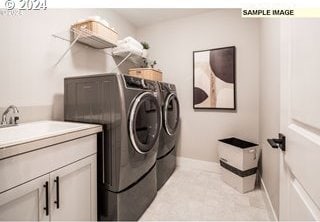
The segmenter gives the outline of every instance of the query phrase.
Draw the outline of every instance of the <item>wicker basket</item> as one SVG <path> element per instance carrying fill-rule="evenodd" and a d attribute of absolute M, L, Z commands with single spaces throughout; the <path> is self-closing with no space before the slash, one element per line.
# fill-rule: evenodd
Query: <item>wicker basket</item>
<path fill-rule="evenodd" d="M 141 78 L 157 81 L 162 81 L 162 72 L 159 70 L 158 70 L 151 68 L 137 68 L 133 69 L 129 69 L 129 75 Z"/>
<path fill-rule="evenodd" d="M 116 46 L 118 39 L 118 33 L 110 28 L 105 26 L 102 24 L 96 21 L 92 21 L 88 20 L 90 21 L 86 21 L 72 25 L 71 27 L 74 31 L 74 38 L 75 38 L 80 34 L 78 41 L 91 46 L 95 48 L 99 48 L 99 49 L 112 47 Z"/>

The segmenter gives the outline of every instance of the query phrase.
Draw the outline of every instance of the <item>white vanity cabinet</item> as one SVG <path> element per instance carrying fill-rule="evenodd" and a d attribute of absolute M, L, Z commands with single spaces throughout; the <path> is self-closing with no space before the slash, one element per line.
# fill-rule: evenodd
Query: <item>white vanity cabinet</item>
<path fill-rule="evenodd" d="M 50 194 L 51 198 L 50 209 L 50 217 L 51 221 L 85 221 L 96 220 L 97 211 L 96 202 L 97 189 L 96 188 L 96 155 L 93 155 L 75 163 L 62 168 L 50 174 Z"/>
<path fill-rule="evenodd" d="M 96 169 L 97 135 L 93 134 L 62 143 L 39 149 L 0 160 L 0 221 L 62 221 L 95 221 L 97 218 L 97 196 Z"/>
<path fill-rule="evenodd" d="M 49 182 L 49 175 L 46 175 L 25 183 L 14 188 L 10 190 L 0 194 L 0 221 L 22 221 L 20 220 L 29 221 L 45 221 L 49 220 L 49 215 L 46 214 L 44 209 L 46 205 L 45 203 L 46 199 L 46 191 L 44 186 Z"/>

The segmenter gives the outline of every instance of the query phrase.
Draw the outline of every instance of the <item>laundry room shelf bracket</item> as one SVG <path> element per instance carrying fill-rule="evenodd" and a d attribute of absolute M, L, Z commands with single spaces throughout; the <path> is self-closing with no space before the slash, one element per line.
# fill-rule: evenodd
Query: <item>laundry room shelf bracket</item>
<path fill-rule="evenodd" d="M 150 63 L 154 61 L 146 57 L 144 57 L 131 51 L 125 51 L 123 52 L 113 52 L 112 56 L 115 58 L 117 58 L 121 59 L 121 62 L 118 63 L 118 68 L 123 62 L 128 61 L 133 64 L 134 64 L 135 68 L 142 67 L 147 63 Z"/>
<path fill-rule="evenodd" d="M 92 32 L 86 29 L 82 29 L 80 30 L 72 28 L 70 30 L 73 34 L 74 38 L 73 39 L 69 39 L 56 34 L 51 35 L 56 38 L 70 42 L 70 44 L 68 48 L 66 50 L 61 56 L 55 65 L 58 65 L 66 55 L 72 48 L 75 44 L 77 42 L 92 48 L 101 49 L 111 48 L 115 47 L 115 45 L 107 42 L 105 41 L 100 40 L 94 36 Z M 83 38 L 87 39 L 87 43 L 80 42 L 79 39 L 81 39 Z M 113 55 L 109 53 L 104 51 L 103 52 L 103 53 L 108 55 L 111 56 Z M 98 45 L 98 47 L 94 47 L 97 45 Z"/>
<path fill-rule="evenodd" d="M 128 55 L 121 60 L 111 72 L 114 72 L 118 67 L 119 69 L 120 65 L 124 63 L 132 54 L 131 52 L 129 53 L 128 54 Z"/>
<path fill-rule="evenodd" d="M 58 65 L 65 56 L 71 49 L 77 41 L 81 36 L 82 35 L 78 35 L 71 43 L 69 47 L 67 49 L 58 60 L 56 64 L 54 65 Z"/>

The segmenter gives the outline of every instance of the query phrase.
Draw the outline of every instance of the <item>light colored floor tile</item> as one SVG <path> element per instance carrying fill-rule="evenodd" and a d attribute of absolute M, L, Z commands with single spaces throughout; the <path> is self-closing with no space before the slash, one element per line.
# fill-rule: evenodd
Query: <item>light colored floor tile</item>
<path fill-rule="evenodd" d="M 224 183 L 221 179 L 219 173 L 197 169 L 177 167 L 176 171 L 158 193 L 155 199 L 140 219 L 142 221 L 227 221 L 263 221 L 270 220 L 263 199 L 262 192 L 260 189 L 244 194 L 240 193 Z"/>

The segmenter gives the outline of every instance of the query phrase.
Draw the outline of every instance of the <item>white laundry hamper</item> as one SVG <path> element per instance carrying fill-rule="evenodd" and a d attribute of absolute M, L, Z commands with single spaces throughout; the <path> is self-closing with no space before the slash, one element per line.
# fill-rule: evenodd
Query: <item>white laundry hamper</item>
<path fill-rule="evenodd" d="M 234 137 L 219 140 L 219 155 L 220 163 L 222 170 L 222 180 L 226 183 L 240 192 L 245 193 L 254 190 L 256 178 L 257 168 L 259 157 L 260 151 L 257 144 L 246 141 Z"/>

